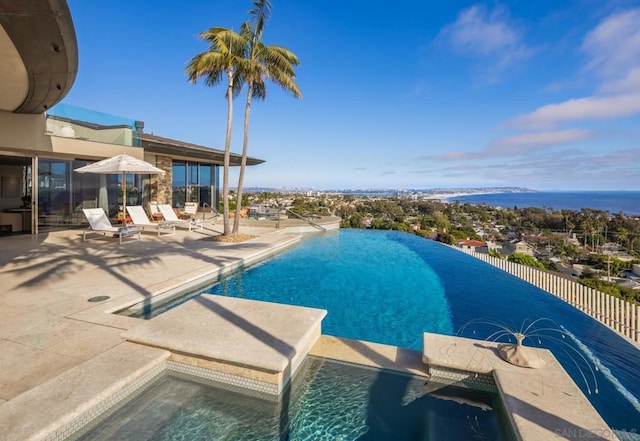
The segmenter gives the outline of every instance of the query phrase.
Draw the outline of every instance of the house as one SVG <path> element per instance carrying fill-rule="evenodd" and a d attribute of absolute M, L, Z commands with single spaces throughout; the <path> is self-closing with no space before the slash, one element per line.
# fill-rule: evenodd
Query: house
<path fill-rule="evenodd" d="M 533 256 L 535 249 L 532 245 L 523 240 L 513 239 L 514 240 L 504 242 L 502 249 L 502 254 L 509 255 L 515 253 L 523 254 Z"/>
<path fill-rule="evenodd" d="M 475 240 L 468 239 L 464 240 L 457 241 L 457 246 L 462 249 L 482 253 L 487 253 L 489 252 L 488 248 L 487 243 L 481 241 Z"/>
<path fill-rule="evenodd" d="M 0 53 L 4 54 L 0 71 L 0 204 L 2 231 L 36 233 L 46 230 L 77 227 L 85 221 L 81 208 L 102 207 L 114 219 L 122 209 L 122 175 L 95 175 L 74 173 L 74 169 L 102 159 L 125 153 L 148 162 L 165 171 L 165 175 L 127 175 L 128 199 L 141 206 L 152 200 L 180 207 L 186 202 L 198 202 L 201 207 L 216 207 L 220 197 L 219 183 L 224 151 L 143 132 L 144 122 L 74 107 L 60 103 L 73 87 L 78 67 L 78 47 L 72 18 L 66 0 L 35 0 L 27 2 L 11 2 L 11 8 L 0 9 Z M 240 166 L 241 155 L 231 154 L 231 166 Z M 246 164 L 255 165 L 265 161 L 249 157 Z"/>

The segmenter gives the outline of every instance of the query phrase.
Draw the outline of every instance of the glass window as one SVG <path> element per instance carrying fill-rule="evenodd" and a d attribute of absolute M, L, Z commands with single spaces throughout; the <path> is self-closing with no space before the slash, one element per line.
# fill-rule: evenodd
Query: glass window
<path fill-rule="evenodd" d="M 186 201 L 193 202 L 197 202 L 201 206 L 207 205 L 215 208 L 217 204 L 218 172 L 218 167 L 216 166 L 194 162 L 180 161 L 173 161 L 173 206 L 179 208 L 183 206 Z"/>
<path fill-rule="evenodd" d="M 172 195 L 172 202 L 174 207 L 183 207 L 186 200 L 186 187 L 187 183 L 186 168 L 187 164 L 184 162 L 174 161 L 172 165 L 172 184 L 173 188 Z"/>
<path fill-rule="evenodd" d="M 69 161 L 64 161 L 49 159 L 40 159 L 38 169 L 38 187 L 39 195 L 38 206 L 39 214 L 41 215 L 56 216 L 58 221 L 62 221 L 65 215 L 69 214 L 71 208 L 72 196 L 70 190 L 70 166 Z"/>
<path fill-rule="evenodd" d="M 200 174 L 199 199 L 199 205 L 202 206 L 205 204 L 210 207 L 212 206 L 212 172 L 213 168 L 211 165 L 201 164 L 200 167 Z"/>
<path fill-rule="evenodd" d="M 188 165 L 189 185 L 194 185 L 194 186 L 199 184 L 199 180 L 198 165 L 197 163 L 188 163 Z"/>

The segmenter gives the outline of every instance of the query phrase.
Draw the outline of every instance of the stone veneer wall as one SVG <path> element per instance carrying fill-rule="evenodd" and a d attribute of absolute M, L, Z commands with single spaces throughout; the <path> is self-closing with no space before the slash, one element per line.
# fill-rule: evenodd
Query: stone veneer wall
<path fill-rule="evenodd" d="M 156 155 L 156 167 L 157 167 L 165 171 L 165 174 L 153 175 L 152 179 L 151 196 L 151 200 L 163 204 L 172 204 L 172 158 L 169 156 Z"/>

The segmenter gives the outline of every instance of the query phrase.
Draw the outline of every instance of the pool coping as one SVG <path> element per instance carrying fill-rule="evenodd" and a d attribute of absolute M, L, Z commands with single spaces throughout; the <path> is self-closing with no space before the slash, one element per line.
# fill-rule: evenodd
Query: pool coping
<path fill-rule="evenodd" d="M 437 334 L 423 333 L 423 362 L 431 369 L 445 368 L 458 373 L 460 380 L 478 374 L 492 376 L 501 398 L 517 438 L 523 441 L 546 441 L 556 438 L 569 439 L 618 440 L 618 438 L 549 350 L 537 348 L 529 348 L 537 357 L 545 362 L 544 366 L 538 369 L 518 367 L 503 360 L 498 354 L 499 343 Z"/>
<path fill-rule="evenodd" d="M 150 348 L 125 342 L 65 372 L 54 378 L 31 389 L 0 407 L 0 435 L 4 441 L 56 441 L 61 440 L 78 430 L 100 413 L 112 405 L 125 398 L 134 390 L 149 381 L 164 370 L 164 363 L 170 357 L 170 352 L 155 348 Z"/>
<path fill-rule="evenodd" d="M 241 248 L 235 253 L 236 259 L 222 265 L 192 270 L 153 285 L 147 288 L 152 294 L 148 297 L 141 297 L 140 293 L 133 292 L 120 296 L 67 316 L 69 318 L 107 326 L 115 327 L 125 330 L 140 323 L 140 318 L 132 317 L 117 313 L 139 305 L 150 304 L 162 302 L 169 298 L 200 289 L 204 288 L 217 282 L 225 275 L 254 264 L 270 257 L 295 245 L 301 241 L 303 236 L 286 234 L 269 234 L 252 240 L 251 242 L 265 242 L 263 247 L 251 252 Z"/>

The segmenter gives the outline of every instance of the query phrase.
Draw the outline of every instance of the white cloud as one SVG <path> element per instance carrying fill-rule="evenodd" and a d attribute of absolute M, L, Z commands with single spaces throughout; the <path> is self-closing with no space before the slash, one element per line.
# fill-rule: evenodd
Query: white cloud
<path fill-rule="evenodd" d="M 532 52 L 523 42 L 520 30 L 510 22 L 506 9 L 499 7 L 490 12 L 484 5 L 475 5 L 460 12 L 455 22 L 444 27 L 435 40 L 442 41 L 459 53 L 487 58 L 493 69 L 503 69 L 517 62 L 530 56 Z"/>
<path fill-rule="evenodd" d="M 472 152 L 459 151 L 446 153 L 447 154 L 425 157 L 419 159 L 436 160 L 481 160 L 491 158 L 499 158 L 525 156 L 547 149 L 550 147 L 570 144 L 581 141 L 591 139 L 597 135 L 594 132 L 582 129 L 571 129 L 567 130 L 527 133 L 506 137 L 496 139 L 491 142 L 488 147 L 480 151 Z"/>
<path fill-rule="evenodd" d="M 503 148 L 524 147 L 543 146 L 564 145 L 586 140 L 593 138 L 596 134 L 590 130 L 580 129 L 571 129 L 567 130 L 527 133 L 501 138 L 492 141 L 491 146 L 496 150 Z"/>
<path fill-rule="evenodd" d="M 599 75 L 601 83 L 593 96 L 575 98 L 562 102 L 550 104 L 540 107 L 532 112 L 515 118 L 506 125 L 526 129 L 536 129 L 554 127 L 562 123 L 580 121 L 606 120 L 630 116 L 640 113 L 640 7 L 612 14 L 600 22 L 594 29 L 587 33 L 581 46 L 582 50 L 590 55 L 590 61 L 585 68 Z"/>
<path fill-rule="evenodd" d="M 595 96 L 568 100 L 563 102 L 543 106 L 530 113 L 518 117 L 507 123 L 507 125 L 524 129 L 536 129 L 554 127 L 561 123 L 574 121 L 597 120 L 613 119 L 633 115 L 640 112 L 640 92 L 633 94 L 599 97 Z"/>
<path fill-rule="evenodd" d="M 582 47 L 584 51 L 591 55 L 592 59 L 587 67 L 607 76 L 616 76 L 621 72 L 625 73 L 632 69 L 640 66 L 640 8 L 629 10 L 612 14 L 604 20 L 594 29 L 586 35 Z"/>
<path fill-rule="evenodd" d="M 529 156 L 503 161 L 499 159 L 484 162 L 480 165 L 466 166 L 455 163 L 442 167 L 420 170 L 419 174 L 433 176 L 457 178 L 468 178 L 471 174 L 476 182 L 493 182 L 493 185 L 511 185 L 516 181 L 520 185 L 535 188 L 542 186 L 546 188 L 567 188 L 568 181 L 576 189 L 637 189 L 636 181 L 639 171 L 640 149 L 620 150 L 593 154 L 577 149 L 559 151 L 549 151 L 533 159 Z"/>
<path fill-rule="evenodd" d="M 608 94 L 629 92 L 640 91 L 640 65 L 628 71 L 625 75 L 614 81 L 605 84 L 600 88 L 600 92 L 604 94 Z"/>

